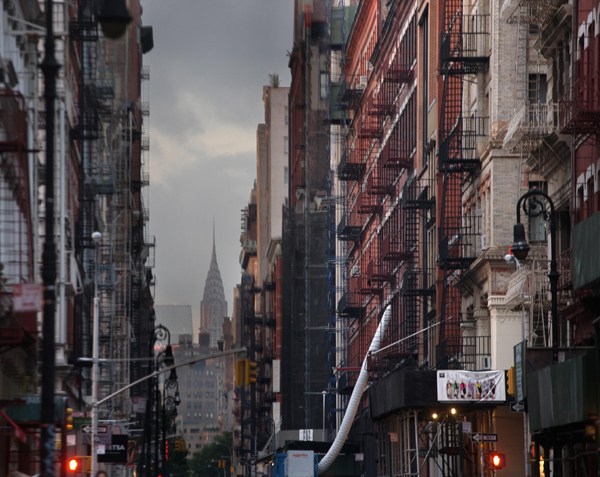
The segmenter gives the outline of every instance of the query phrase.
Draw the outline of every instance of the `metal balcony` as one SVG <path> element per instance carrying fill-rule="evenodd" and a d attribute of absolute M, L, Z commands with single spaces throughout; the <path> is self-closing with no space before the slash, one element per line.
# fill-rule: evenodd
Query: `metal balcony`
<path fill-rule="evenodd" d="M 559 129 L 562 134 L 569 134 L 573 135 L 586 134 L 595 134 L 598 130 L 600 126 L 600 95 L 598 89 L 600 78 L 596 77 L 588 77 L 584 76 L 577 80 L 559 102 Z"/>
<path fill-rule="evenodd" d="M 362 227 L 359 222 L 358 218 L 358 214 L 352 214 L 348 216 L 344 213 L 342 216 L 337 228 L 337 232 L 338 240 L 343 241 L 356 241 L 360 236 L 361 231 Z"/>
<path fill-rule="evenodd" d="M 485 117 L 464 117 L 460 116 L 455 122 L 452 128 L 448 132 L 440 146 L 439 151 L 440 172 L 473 172 L 478 168 L 480 163 L 477 148 L 477 143 L 487 136 L 489 119 Z"/>
<path fill-rule="evenodd" d="M 344 150 L 342 153 L 338 167 L 338 176 L 339 180 L 344 181 L 355 181 L 359 180 L 362 176 L 364 172 L 365 168 L 365 164 L 362 162 L 352 162 L 352 158 L 348 151 Z"/>
<path fill-rule="evenodd" d="M 360 294 L 351 292 L 347 292 L 343 294 L 338 303 L 338 312 L 341 316 L 356 317 L 360 316 L 361 312 L 364 307 L 362 304 L 362 298 Z"/>
<path fill-rule="evenodd" d="M 539 148 L 544 138 L 553 133 L 556 128 L 557 116 L 556 105 L 552 103 L 524 103 L 509 125 L 504 141 L 503 147 L 509 150 L 513 153 L 520 153 L 529 154 Z"/>
<path fill-rule="evenodd" d="M 365 214 L 367 215 L 381 213 L 383 209 L 380 199 L 380 197 L 363 193 L 360 193 L 357 198 L 356 203 L 356 209 L 359 214 Z"/>
<path fill-rule="evenodd" d="M 400 261 L 408 259 L 412 256 L 412 252 L 406 250 L 402 239 L 403 237 L 399 234 L 390 234 L 382 239 L 381 248 L 382 260 L 387 261 Z"/>
<path fill-rule="evenodd" d="M 369 195 L 384 196 L 393 193 L 393 187 L 390 183 L 389 179 L 381 174 L 378 170 L 373 170 L 367 179 L 367 185 L 366 190 Z"/>
<path fill-rule="evenodd" d="M 439 253 L 439 264 L 449 269 L 464 269 L 469 267 L 477 257 L 479 248 L 480 238 L 480 217 L 476 216 L 464 216 L 460 217 L 445 217 L 444 222 L 452 225 L 440 228 Z"/>
<path fill-rule="evenodd" d="M 490 51 L 490 15 L 467 15 L 460 12 L 446 12 L 453 16 L 448 31 L 443 35 L 440 51 L 440 57 L 441 69 L 450 74 L 476 74 L 486 69 L 489 61 Z"/>
<path fill-rule="evenodd" d="M 371 288 L 381 288 L 378 286 L 387 283 L 391 283 L 394 279 L 394 274 L 389 270 L 384 263 L 376 259 L 371 259 L 367 265 L 366 273 L 367 283 L 370 283 Z"/>

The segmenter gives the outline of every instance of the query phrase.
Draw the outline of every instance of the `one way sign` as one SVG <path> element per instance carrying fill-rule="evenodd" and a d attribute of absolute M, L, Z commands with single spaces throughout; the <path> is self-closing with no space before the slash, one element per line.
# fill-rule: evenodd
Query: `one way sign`
<path fill-rule="evenodd" d="M 107 434 L 108 432 L 108 426 L 98 426 L 97 429 L 97 433 L 100 434 Z M 92 426 L 88 425 L 82 428 L 82 432 L 85 433 L 92 433 Z"/>
<path fill-rule="evenodd" d="M 510 404 L 510 411 L 514 413 L 518 413 L 526 411 L 525 410 L 525 403 L 521 401 L 522 402 L 514 402 Z"/>
<path fill-rule="evenodd" d="M 476 442 L 498 442 L 498 434 L 487 434 L 477 433 L 472 435 L 472 440 Z"/>

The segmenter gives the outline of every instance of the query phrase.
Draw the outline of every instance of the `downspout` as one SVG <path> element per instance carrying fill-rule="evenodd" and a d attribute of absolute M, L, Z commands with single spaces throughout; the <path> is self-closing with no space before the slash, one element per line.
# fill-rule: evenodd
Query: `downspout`
<path fill-rule="evenodd" d="M 338 455 L 347 438 L 351 426 L 353 421 L 368 378 L 367 361 L 371 354 L 379 349 L 392 312 L 389 304 L 384 313 L 381 321 L 376 331 L 369 349 L 363 361 L 362 367 L 347 408 L 341 425 L 335 440 L 327 453 L 321 460 L 318 465 L 318 472 L 321 473 L 328 469 Z"/>

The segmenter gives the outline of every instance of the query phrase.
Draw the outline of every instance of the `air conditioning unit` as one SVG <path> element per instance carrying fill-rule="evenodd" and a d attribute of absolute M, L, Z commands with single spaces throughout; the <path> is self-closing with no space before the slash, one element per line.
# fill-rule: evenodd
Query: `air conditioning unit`
<path fill-rule="evenodd" d="M 491 370 L 492 368 L 491 356 L 485 356 L 483 358 L 482 356 L 482 361 L 481 366 L 482 370 Z"/>
<path fill-rule="evenodd" d="M 360 267 L 359 265 L 355 265 L 351 267 L 350 272 L 351 276 L 354 277 L 359 277 L 360 275 Z"/>
<path fill-rule="evenodd" d="M 360 75 L 359 83 L 357 87 L 359 87 L 357 88 L 363 90 L 366 88 L 367 82 L 367 75 Z"/>

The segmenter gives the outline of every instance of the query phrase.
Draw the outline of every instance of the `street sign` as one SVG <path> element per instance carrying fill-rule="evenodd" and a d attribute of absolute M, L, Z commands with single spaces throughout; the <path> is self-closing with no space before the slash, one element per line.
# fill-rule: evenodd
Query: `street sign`
<path fill-rule="evenodd" d="M 41 284 L 37 283 L 23 283 L 19 284 L 15 284 L 13 288 L 13 310 L 16 312 L 36 312 L 42 309 L 42 291 Z"/>
<path fill-rule="evenodd" d="M 108 432 L 108 426 L 98 426 L 97 429 L 97 433 L 100 434 L 107 434 Z M 82 432 L 87 433 L 91 433 L 92 431 L 92 427 L 91 425 L 87 425 L 82 428 Z"/>
<path fill-rule="evenodd" d="M 90 418 L 91 420 L 92 415 L 91 411 L 73 411 L 72 416 L 74 419 L 77 418 Z"/>
<path fill-rule="evenodd" d="M 472 440 L 476 442 L 498 442 L 498 434 L 487 434 L 477 433 L 472 435 Z"/>
<path fill-rule="evenodd" d="M 74 418 L 73 419 L 73 426 L 75 430 L 79 430 L 86 426 L 91 426 L 91 418 L 85 417 L 76 417 Z"/>
<path fill-rule="evenodd" d="M 436 446 L 433 445 L 429 448 L 420 448 L 419 451 L 419 458 L 437 458 L 438 456 L 438 450 Z"/>
<path fill-rule="evenodd" d="M 510 404 L 510 411 L 514 413 L 520 413 L 525 411 L 525 403 L 523 402 L 514 402 Z"/>

